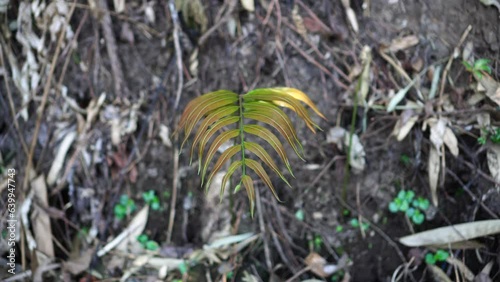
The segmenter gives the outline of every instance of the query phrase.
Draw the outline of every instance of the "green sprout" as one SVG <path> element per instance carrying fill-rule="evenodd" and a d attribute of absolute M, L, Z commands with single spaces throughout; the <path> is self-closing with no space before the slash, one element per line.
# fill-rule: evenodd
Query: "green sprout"
<path fill-rule="evenodd" d="M 142 234 L 137 237 L 137 240 L 146 250 L 155 251 L 159 248 L 159 244 L 155 241 L 153 240 L 149 240 L 149 239 L 148 235 L 144 234 Z"/>
<path fill-rule="evenodd" d="M 314 238 L 314 247 L 316 250 L 320 250 L 322 245 L 323 245 L 323 240 L 321 236 L 319 235 L 315 235 Z"/>
<path fill-rule="evenodd" d="M 184 262 L 183 262 L 178 266 L 180 267 L 178 267 L 181 274 L 183 275 L 187 273 L 188 271 L 188 267 L 186 263 Z"/>
<path fill-rule="evenodd" d="M 160 208 L 160 201 L 158 196 L 156 195 L 154 190 L 150 190 L 146 192 L 143 192 L 142 196 L 145 202 L 154 210 L 159 210 Z"/>
<path fill-rule="evenodd" d="M 331 278 L 330 277 L 330 281 L 335 282 L 341 281 L 341 280 L 344 276 L 345 274 L 343 270 L 341 270 L 333 274 Z"/>
<path fill-rule="evenodd" d="M 485 136 L 481 136 L 480 138 L 479 136 L 477 140 L 479 144 L 484 145 L 486 144 L 486 140 L 487 140 Z"/>
<path fill-rule="evenodd" d="M 432 252 L 427 253 L 425 256 L 425 262 L 432 265 L 437 264 L 435 263 L 440 262 L 447 261 L 445 260 L 449 257 L 449 253 L 443 250 L 438 250 L 437 252 L 433 254 Z"/>
<path fill-rule="evenodd" d="M 491 60 L 483 58 L 477 60 L 472 64 L 466 61 L 462 62 L 468 72 L 472 73 L 477 79 L 481 79 L 485 72 L 486 73 L 491 74 L 491 68 L 489 64 L 490 64 Z"/>
<path fill-rule="evenodd" d="M 500 128 L 497 128 L 496 131 L 494 131 L 490 132 L 490 139 L 493 143 L 498 144 L 500 143 Z"/>
<path fill-rule="evenodd" d="M 304 211 L 303 209 L 299 209 L 295 214 L 296 219 L 300 221 L 304 221 L 305 215 Z"/>
<path fill-rule="evenodd" d="M 424 212 L 429 208 L 430 204 L 429 200 L 422 197 L 415 198 L 415 193 L 411 190 L 401 190 L 398 194 L 396 198 L 390 203 L 388 207 L 390 212 L 393 213 L 402 212 L 416 224 L 419 225 L 423 223 L 425 219 Z"/>
<path fill-rule="evenodd" d="M 482 129 L 481 132 L 482 132 L 480 137 L 477 139 L 479 144 L 484 145 L 485 145 L 488 139 L 488 138 L 495 144 L 500 144 L 500 128 L 495 128 L 497 129 L 489 129 L 491 130 L 486 129 Z"/>
<path fill-rule="evenodd" d="M 349 222 L 350 225 L 355 228 L 359 228 L 360 226 L 359 220 L 356 218 L 352 218 Z M 368 223 L 363 222 L 361 225 L 362 230 L 365 231 L 370 227 L 370 224 Z"/>
<path fill-rule="evenodd" d="M 133 213 L 136 209 L 137 208 L 133 199 L 131 199 L 125 194 L 124 194 L 120 196 L 119 203 L 117 203 L 114 207 L 114 212 L 115 216 L 118 220 L 122 220 L 123 219 L 127 216 Z"/>
<path fill-rule="evenodd" d="M 409 166 L 411 164 L 411 160 L 409 156 L 405 154 L 401 154 L 400 159 L 400 160 L 405 166 Z"/>

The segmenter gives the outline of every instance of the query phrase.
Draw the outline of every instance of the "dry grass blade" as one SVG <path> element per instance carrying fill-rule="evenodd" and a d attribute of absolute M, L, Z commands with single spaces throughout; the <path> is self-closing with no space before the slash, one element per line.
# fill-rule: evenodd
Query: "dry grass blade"
<path fill-rule="evenodd" d="M 444 245 L 448 244 L 490 235 L 500 233 L 500 220 L 486 220 L 482 221 L 479 221 L 448 226 L 434 229 L 418 233 L 400 238 L 400 242 L 405 245 L 411 247 L 416 247 L 434 245 Z"/>

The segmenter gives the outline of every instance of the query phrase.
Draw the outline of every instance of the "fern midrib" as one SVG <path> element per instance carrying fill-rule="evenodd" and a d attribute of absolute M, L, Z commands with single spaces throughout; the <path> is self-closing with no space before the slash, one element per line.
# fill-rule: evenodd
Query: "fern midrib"
<path fill-rule="evenodd" d="M 239 94 L 239 113 L 240 117 L 239 132 L 239 137 L 241 144 L 241 159 L 242 177 L 246 175 L 245 153 L 244 138 L 244 117 L 243 100 L 243 96 Z"/>

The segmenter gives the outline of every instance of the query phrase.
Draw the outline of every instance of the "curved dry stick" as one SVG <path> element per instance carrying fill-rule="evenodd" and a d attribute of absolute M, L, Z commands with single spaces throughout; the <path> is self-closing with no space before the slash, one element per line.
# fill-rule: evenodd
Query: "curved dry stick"
<path fill-rule="evenodd" d="M 101 25 L 103 30 L 103 33 L 106 43 L 107 52 L 109 57 L 114 81 L 114 85 L 115 95 L 121 97 L 128 94 L 128 90 L 124 82 L 124 75 L 123 75 L 121 63 L 118 57 L 118 53 L 115 36 L 112 28 L 112 24 L 111 17 L 109 13 L 104 13 L 102 17 Z M 107 4 L 105 0 L 99 0 L 99 7 L 104 10 L 109 10 Z"/>
<path fill-rule="evenodd" d="M 170 0 L 168 4 L 172 20 L 174 26 L 173 35 L 176 58 L 178 73 L 178 85 L 177 89 L 175 103 L 173 108 L 177 110 L 183 86 L 183 73 L 182 56 L 182 52 L 179 41 L 179 34 L 180 26 L 179 21 L 178 14 L 176 9 L 174 0 Z"/>

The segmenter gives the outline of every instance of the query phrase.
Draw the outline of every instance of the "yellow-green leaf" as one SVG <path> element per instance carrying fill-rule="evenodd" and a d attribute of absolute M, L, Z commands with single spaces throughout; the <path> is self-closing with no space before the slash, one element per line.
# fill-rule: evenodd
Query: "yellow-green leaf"
<path fill-rule="evenodd" d="M 240 119 L 235 116 L 230 116 L 240 108 L 237 106 L 225 106 L 214 111 L 207 116 L 200 125 L 197 131 L 193 140 L 193 144 L 192 144 L 190 153 L 191 159 L 193 155 L 194 149 L 198 143 L 207 131 L 215 127 L 220 125 L 219 129 L 222 127 L 232 123 L 236 122 Z M 208 135 L 208 140 L 218 129 L 215 130 L 211 130 L 211 134 Z M 224 123 L 221 127 L 220 122 L 224 120 L 229 120 L 229 123 Z M 210 129 L 209 128 L 212 125 Z"/>
<path fill-rule="evenodd" d="M 214 133 L 221 129 L 225 126 L 232 124 L 240 120 L 238 116 L 230 116 L 228 117 L 222 118 L 222 119 L 218 121 L 208 130 L 204 133 L 200 139 L 198 156 L 199 160 L 199 165 L 198 172 L 200 172 L 201 166 L 201 161 L 203 157 L 203 152 L 207 143 Z"/>
<path fill-rule="evenodd" d="M 186 123 L 191 120 L 193 115 L 197 112 L 194 110 L 198 108 L 203 105 L 207 102 L 215 98 L 224 97 L 229 98 L 234 96 L 237 100 L 239 96 L 235 93 L 227 90 L 218 90 L 220 91 L 211 92 L 198 97 L 189 102 L 184 111 L 181 117 L 176 131 L 183 129 Z"/>
<path fill-rule="evenodd" d="M 271 156 L 267 153 L 263 147 L 256 143 L 252 142 L 245 142 L 244 145 L 245 149 L 247 149 L 251 152 L 255 154 L 258 158 L 268 166 L 290 187 L 292 187 L 291 186 L 283 175 L 274 161 Z"/>
<path fill-rule="evenodd" d="M 285 164 L 291 175 L 294 177 L 289 161 L 283 146 L 280 140 L 269 130 L 261 126 L 257 125 L 244 125 L 244 132 L 257 136 L 263 139 L 270 144 L 280 157 Z"/>
<path fill-rule="evenodd" d="M 186 124 L 185 128 L 185 132 L 186 136 L 189 136 L 191 132 L 194 127 L 204 115 L 210 111 L 233 103 L 239 99 L 236 97 L 216 97 L 210 100 L 205 103 L 201 104 L 197 108 L 193 109 L 194 113 L 190 118 Z"/>
<path fill-rule="evenodd" d="M 246 172 L 252 170 L 269 188 L 275 197 L 279 200 L 278 196 L 269 176 L 260 162 L 264 163 L 286 183 L 290 186 L 273 157 L 260 145 L 254 142 L 247 142 L 245 134 L 253 135 L 264 139 L 276 152 L 287 168 L 289 172 L 293 176 L 289 160 L 280 140 L 273 132 L 255 122 L 261 122 L 275 129 L 290 145 L 296 154 L 303 160 L 302 153 L 303 149 L 291 120 L 282 108 L 285 107 L 293 110 L 305 123 L 310 130 L 320 129 L 318 125 L 314 122 L 305 106 L 310 107 L 320 118 L 325 118 L 308 96 L 301 91 L 293 88 L 281 87 L 277 88 L 266 88 L 254 90 L 242 95 L 226 90 L 215 91 L 201 96 L 188 103 L 180 119 L 178 127 L 174 134 L 183 129 L 185 135 L 181 143 L 181 149 L 199 122 L 190 150 L 191 161 L 196 147 L 198 147 L 198 156 L 199 166 L 198 171 L 201 175 L 202 186 L 208 189 L 215 174 L 229 161 L 231 162 L 227 171 L 222 180 L 220 189 L 221 199 L 228 182 L 239 167 L 242 173 L 239 183 L 236 187 L 245 186 L 250 203 L 252 217 L 254 212 L 255 202 L 255 192 L 253 180 Z M 216 161 L 207 177 L 207 171 L 216 153 L 222 145 L 235 137 L 234 145 L 225 150 Z M 235 128 L 221 133 L 223 128 L 235 123 Z M 205 150 L 213 135 L 216 136 L 204 156 Z M 241 152 L 241 157 L 238 161 L 234 157 Z M 246 155 L 242 148 L 252 154 Z M 255 154 L 257 161 L 251 158 Z"/>
<path fill-rule="evenodd" d="M 304 120 L 311 131 L 315 132 L 315 128 L 321 129 L 317 124 L 313 122 L 309 114 L 305 108 L 300 103 L 297 99 L 283 91 L 279 91 L 272 89 L 256 89 L 244 95 L 245 101 L 252 99 L 271 102 L 275 103 L 284 102 L 282 105 L 290 108 L 293 110 Z"/>
<path fill-rule="evenodd" d="M 317 115 L 326 120 L 326 118 L 319 110 L 309 97 L 303 92 L 299 90 L 294 88 L 284 87 L 276 87 L 278 88 L 273 88 L 272 91 L 278 91 L 278 92 L 286 94 L 304 103 L 310 107 Z"/>
<path fill-rule="evenodd" d="M 221 169 L 222 165 L 237 153 L 241 151 L 241 145 L 234 145 L 223 152 L 217 161 L 212 169 L 210 174 L 209 174 L 207 182 L 207 186 L 209 186 L 212 179 L 215 174 Z"/>
<path fill-rule="evenodd" d="M 272 183 L 270 178 L 264 169 L 261 164 L 251 159 L 245 159 L 245 164 L 257 174 L 268 187 L 271 191 L 276 199 L 279 201 L 281 201 L 278 196 Z"/>
<path fill-rule="evenodd" d="M 202 185 L 204 182 L 204 177 L 205 177 L 208 166 L 208 165 L 211 161 L 211 160 L 220 146 L 230 139 L 238 136 L 239 134 L 239 130 L 237 129 L 233 129 L 235 130 L 231 130 L 224 132 L 218 136 L 216 138 L 211 145 L 207 153 L 207 154 L 203 168 L 202 175 Z"/>
<path fill-rule="evenodd" d="M 271 126 L 277 130 L 287 141 L 298 156 L 302 158 L 301 150 L 302 152 L 302 147 L 299 141 L 296 133 L 288 117 L 284 119 L 279 116 L 274 116 L 268 112 L 255 110 L 253 111 L 245 112 L 244 117 L 248 118 L 263 122 Z"/>
<path fill-rule="evenodd" d="M 249 197 L 250 205 L 251 217 L 253 218 L 255 203 L 255 192 L 254 188 L 253 181 L 248 175 L 244 175 L 243 177 L 242 175 L 241 181 L 245 187 L 245 190 L 246 188 L 248 199 Z"/>
<path fill-rule="evenodd" d="M 226 174 L 224 176 L 222 180 L 220 194 L 220 198 L 222 201 L 223 194 L 228 181 L 231 177 L 235 171 L 237 169 L 241 167 L 242 163 L 241 159 L 237 161 L 233 162 L 229 167 Z M 208 186 L 205 188 L 208 189 Z"/>

